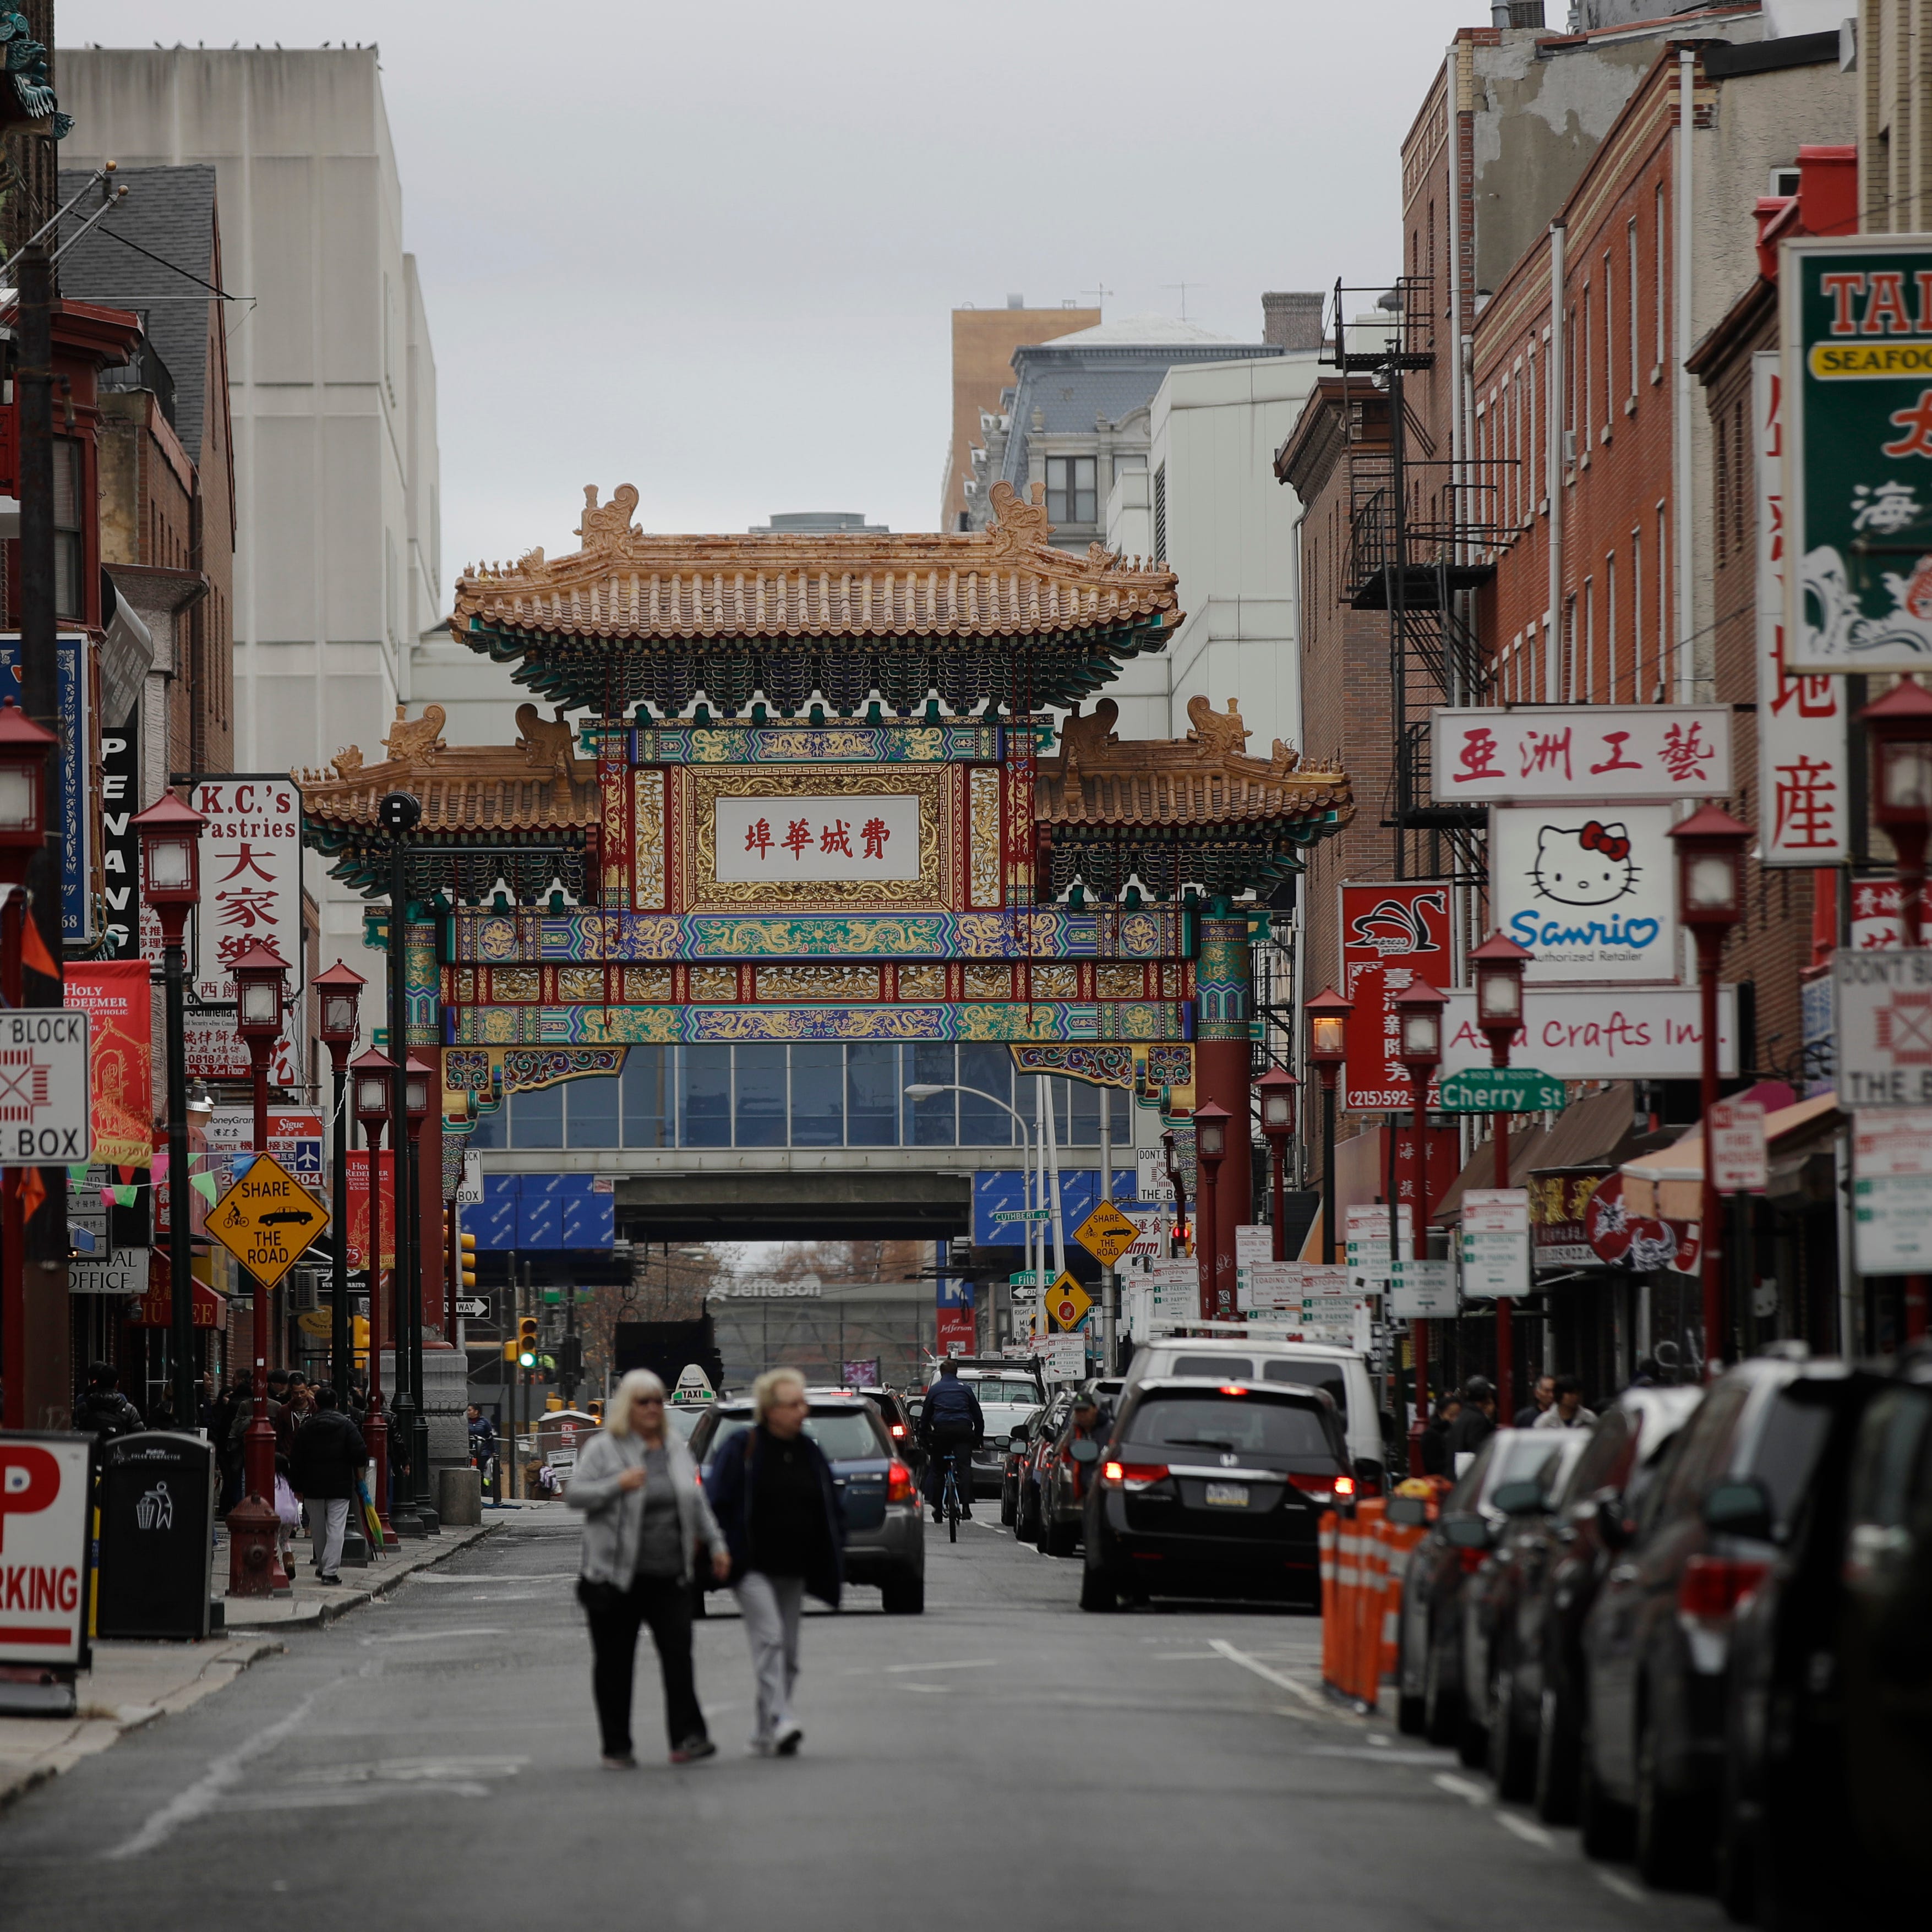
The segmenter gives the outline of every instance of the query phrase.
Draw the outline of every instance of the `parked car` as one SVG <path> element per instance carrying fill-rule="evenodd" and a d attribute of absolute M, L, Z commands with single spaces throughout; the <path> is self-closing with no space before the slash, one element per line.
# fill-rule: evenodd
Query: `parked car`
<path fill-rule="evenodd" d="M 911 1412 L 906 1397 L 900 1392 L 888 1387 L 868 1385 L 850 1391 L 863 1396 L 878 1409 L 895 1450 L 912 1467 L 916 1478 L 922 1474 L 926 1458 L 916 1439 L 916 1420 Z"/>
<path fill-rule="evenodd" d="M 1586 1850 L 1597 1857 L 1621 1856 L 1634 1846 L 1640 1875 L 1655 1887 L 1682 1886 L 1704 1877 L 1712 1867 L 1725 1732 L 1725 1693 L 1731 1630 L 1738 1606 L 1765 1578 L 1808 1484 L 1828 1429 L 1826 1408 L 1792 1396 L 1796 1382 L 1843 1378 L 1843 1364 L 1807 1361 L 1794 1349 L 1784 1348 L 1733 1367 L 1714 1384 L 1682 1430 L 1634 1523 L 1605 1516 L 1604 1539 L 1618 1550 L 1586 1618 L 1582 1642 L 1585 1694 L 1578 1804 Z"/>
<path fill-rule="evenodd" d="M 1085 1384 L 1072 1400 L 1090 1396 L 1100 1407 L 1100 1418 L 1091 1438 L 1076 1438 L 1072 1403 L 1043 1449 L 1039 1462 L 1037 1546 L 1042 1554 L 1055 1558 L 1071 1557 L 1083 1538 L 1086 1494 L 1098 1472 L 1095 1459 L 1076 1456 L 1076 1441 L 1090 1439 L 1101 1451 L 1106 1448 L 1112 1420 L 1106 1400 L 1094 1383 Z"/>
<path fill-rule="evenodd" d="M 916 1483 L 910 1465 L 898 1455 L 876 1406 L 860 1394 L 822 1390 L 812 1394 L 806 1429 L 830 1461 L 846 1520 L 845 1574 L 850 1582 L 879 1587 L 888 1614 L 918 1614 L 924 1607 L 925 1540 Z M 692 1437 L 690 1448 L 702 1473 L 707 1477 L 717 1458 L 754 1421 L 751 1402 L 740 1397 L 712 1405 Z"/>
<path fill-rule="evenodd" d="M 1532 1483 L 1562 1447 L 1547 1431 L 1508 1429 L 1493 1432 L 1442 1501 L 1436 1520 L 1408 1557 L 1398 1620 L 1397 1710 L 1399 1728 L 1442 1745 L 1456 1742 L 1464 1712 L 1459 1602 L 1465 1584 L 1485 1558 L 1492 1532 L 1504 1520 L 1496 1496 L 1504 1484 Z"/>
<path fill-rule="evenodd" d="M 1070 1452 L 1099 1468 L 1086 1498 L 1081 1608 L 1096 1612 L 1160 1596 L 1245 1598 L 1319 1605 L 1318 1526 L 1321 1514 L 1355 1493 L 1346 1443 L 1334 1401 L 1322 1390 L 1276 1382 L 1243 1383 L 1209 1376 L 1139 1379 L 1127 1389 L 1106 1450 L 1086 1441 Z"/>
<path fill-rule="evenodd" d="M 1628 1389 L 1606 1409 L 1583 1444 L 1550 1510 L 1523 1520 L 1511 1551 L 1505 1610 L 1499 1605 L 1492 1648 L 1484 1718 L 1491 1768 L 1504 1796 L 1534 1798 L 1540 1816 L 1552 1823 L 1574 1822 L 1582 1711 L 1581 1641 L 1584 1621 L 1615 1554 L 1604 1540 L 1600 1520 L 1633 1518 L 1659 1473 L 1669 1444 L 1702 1399 L 1700 1388 L 1646 1387 Z"/>
<path fill-rule="evenodd" d="M 1156 1336 L 1138 1347 L 1124 1379 L 1126 1391 L 1149 1378 L 1177 1376 L 1202 1376 L 1252 1382 L 1299 1384 L 1328 1392 L 1342 1420 L 1354 1474 L 1364 1494 L 1381 1494 L 1388 1486 L 1388 1454 L 1383 1420 L 1364 1358 L 1358 1350 L 1340 1346 L 1276 1341 L 1233 1333 L 1204 1337 Z"/>
<path fill-rule="evenodd" d="M 1738 1613 L 1731 1643 L 1718 1864 L 1718 1895 L 1730 1916 L 1783 1928 L 1818 1927 L 1922 1910 L 1932 1871 L 1924 1822 L 1932 1811 L 1932 1675 L 1925 1638 L 1932 1625 L 1932 1354 L 1922 1352 L 1888 1373 L 1856 1372 L 1839 1382 L 1799 1380 L 1790 1397 L 1823 1408 L 1827 1423 L 1809 1486 L 1777 1562 Z"/>
<path fill-rule="evenodd" d="M 1472 1768 L 1489 1761 L 1493 1682 L 1499 1657 L 1508 1654 L 1508 1634 L 1518 1593 L 1537 1563 L 1560 1491 L 1588 1440 L 1588 1431 L 1581 1429 L 1541 1432 L 1556 1445 L 1550 1457 L 1528 1478 L 1500 1484 L 1492 1498 L 1501 1521 L 1483 1519 L 1488 1550 L 1462 1588 L 1458 1610 L 1462 1655 L 1458 1680 L 1465 1689 L 1456 1742 L 1459 1754 Z"/>
<path fill-rule="evenodd" d="M 1040 1414 L 1037 1422 L 1029 1425 L 1017 1474 L 1014 1531 L 1018 1540 L 1037 1544 L 1040 1533 L 1042 1466 L 1053 1440 L 1070 1409 L 1073 1391 L 1070 1388 L 1060 1390 Z"/>
<path fill-rule="evenodd" d="M 1037 1408 L 1016 1425 L 1009 1435 L 1003 1465 L 1000 1519 L 1003 1525 L 1011 1527 L 1016 1523 L 1022 1478 L 1031 1443 L 1030 1438 L 1048 1413 L 1045 1408 Z"/>
<path fill-rule="evenodd" d="M 1043 1388 L 1027 1364 L 1010 1362 L 993 1364 L 960 1366 L 960 1379 L 970 1386 L 980 1402 L 985 1423 L 985 1441 L 970 1457 L 973 1491 L 975 1496 L 998 1494 L 1002 1487 L 1006 1442 L 1016 1424 L 1022 1422 L 1046 1400 Z"/>

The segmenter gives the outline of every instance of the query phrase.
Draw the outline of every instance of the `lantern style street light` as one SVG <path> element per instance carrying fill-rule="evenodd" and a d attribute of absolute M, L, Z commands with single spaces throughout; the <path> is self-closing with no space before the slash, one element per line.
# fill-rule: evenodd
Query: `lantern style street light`
<path fill-rule="evenodd" d="M 1201 1268 L 1201 1296 L 1203 1319 L 1223 1320 L 1230 1311 L 1230 1302 L 1222 1280 L 1224 1268 L 1217 1216 L 1217 1175 L 1228 1148 L 1228 1111 L 1211 1100 L 1196 1108 L 1193 1115 L 1201 1198 L 1196 1250 Z"/>
<path fill-rule="evenodd" d="M 1286 1142 L 1294 1130 L 1296 1090 L 1300 1084 L 1292 1073 L 1277 1065 L 1274 1066 L 1256 1082 L 1262 1131 L 1270 1145 L 1272 1184 L 1273 1256 L 1276 1263 L 1286 1261 L 1285 1173 Z"/>
<path fill-rule="evenodd" d="M 27 716 L 14 699 L 0 703 L 0 880 L 13 886 L 24 885 L 26 869 L 34 853 L 44 847 L 47 834 L 46 805 L 47 754 L 58 742 L 57 736 Z"/>
<path fill-rule="evenodd" d="M 1391 998 L 1399 1026 L 1397 1058 L 1410 1074 L 1414 1094 L 1414 1136 L 1416 1196 L 1413 1213 L 1413 1255 L 1418 1262 L 1427 1259 L 1430 1194 L 1427 1171 L 1426 1090 L 1442 1058 L 1442 1019 L 1448 996 L 1418 975 Z M 1419 1316 L 1413 1322 L 1416 1414 L 1410 1431 L 1412 1473 L 1420 1474 L 1420 1434 L 1428 1411 L 1428 1323 Z M 1400 1217 L 1400 1202 L 1391 1199 L 1392 1252 Z"/>
<path fill-rule="evenodd" d="M 406 1418 L 411 1432 L 411 1483 L 415 1516 L 423 1534 L 433 1534 L 440 1528 L 440 1517 L 429 1492 L 429 1451 L 422 1344 L 424 1294 L 421 1232 L 419 1225 L 410 1244 L 406 1342 L 410 1396 Z M 430 1114 L 431 1090 L 438 1078 L 436 1071 L 410 1052 L 406 1061 L 405 1080 L 410 1199 L 419 1216 L 422 1198 L 418 1149 L 422 1130 Z"/>
<path fill-rule="evenodd" d="M 1512 1042 L 1520 1030 L 1523 1010 L 1523 980 L 1533 954 L 1498 930 L 1468 956 L 1475 970 L 1478 1023 L 1489 1041 L 1492 1066 L 1505 1070 L 1509 1065 Z M 1496 1306 L 1496 1362 L 1498 1414 L 1506 1418 L 1514 1415 L 1514 1304 L 1511 1298 L 1498 1297 Z M 1509 1187 L 1509 1111 L 1499 1108 L 1492 1114 L 1492 1127 L 1494 1155 L 1494 1186 L 1499 1190 Z"/>
<path fill-rule="evenodd" d="M 1318 1073 L 1322 1093 L 1322 1201 L 1324 1258 L 1327 1264 L 1334 1266 L 1337 1256 L 1334 1168 L 1336 1096 L 1338 1077 L 1346 1060 L 1346 1027 L 1354 1005 L 1330 986 L 1304 1004 L 1310 1027 L 1306 1057 Z"/>
<path fill-rule="evenodd" d="M 346 1250 L 348 1114 L 346 1104 L 349 1054 L 358 1036 L 358 1004 L 364 980 L 339 959 L 314 981 L 320 1004 L 320 1034 L 330 1054 L 334 1078 L 334 1102 L 332 1118 L 332 1204 L 334 1228 L 331 1340 L 334 1382 L 338 1408 L 346 1417 L 350 1412 L 350 1388 L 352 1365 L 352 1330 L 348 1298 Z"/>
<path fill-rule="evenodd" d="M 1874 819 L 1892 839 L 1897 856 L 1903 943 L 1911 948 L 1922 945 L 1922 913 L 1928 830 L 1932 830 L 1932 694 L 1909 675 L 1858 715 L 1866 726 L 1872 749 Z"/>
<path fill-rule="evenodd" d="M 273 1053 L 283 1034 L 286 964 L 272 946 L 258 942 L 236 958 L 230 969 L 236 986 L 237 1030 L 250 1054 L 253 1107 L 253 1150 L 256 1159 L 266 1157 L 268 1145 L 268 1075 Z M 272 1366 L 282 1366 L 282 1325 L 274 1311 L 274 1294 L 266 1282 L 256 1282 L 257 1334 L 267 1338 L 266 1356 Z"/>
<path fill-rule="evenodd" d="M 143 897 L 161 926 L 164 944 L 170 1190 L 169 1244 L 171 1300 L 170 1337 L 175 1416 L 184 1428 L 197 1413 L 190 1232 L 183 933 L 186 917 L 199 899 L 199 839 L 208 820 L 166 790 L 156 802 L 130 821 L 140 841 Z"/>
<path fill-rule="evenodd" d="M 393 1096 L 394 1065 L 388 1056 L 372 1047 L 352 1062 L 355 1113 L 362 1128 L 368 1156 L 368 1396 L 364 1430 L 365 1444 L 375 1467 L 375 1503 L 386 1549 L 399 1542 L 389 1513 L 388 1423 L 382 1413 L 380 1355 L 381 1345 L 380 1149 Z"/>
<path fill-rule="evenodd" d="M 1704 1148 L 1700 1210 L 1700 1263 L 1706 1381 L 1714 1379 L 1724 1360 L 1725 1330 L 1719 1204 L 1711 1154 L 1712 1114 L 1718 1100 L 1718 969 L 1725 938 L 1742 916 L 1744 900 L 1743 854 L 1753 831 L 1716 805 L 1708 804 L 1670 831 L 1677 844 L 1680 917 L 1694 936 L 1697 951 L 1700 994 L 1701 1095 Z"/>

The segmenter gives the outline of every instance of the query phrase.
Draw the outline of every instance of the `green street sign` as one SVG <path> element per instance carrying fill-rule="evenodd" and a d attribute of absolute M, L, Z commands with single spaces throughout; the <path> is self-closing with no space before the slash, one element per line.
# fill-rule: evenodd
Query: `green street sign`
<path fill-rule="evenodd" d="M 1010 1274 L 1009 1286 L 1018 1287 L 1035 1287 L 1042 1285 L 1042 1275 L 1040 1270 L 1019 1270 Z"/>
<path fill-rule="evenodd" d="M 1478 1069 L 1450 1075 L 1441 1079 L 1438 1111 L 1450 1113 L 1528 1112 L 1561 1110 L 1565 1104 L 1564 1083 L 1534 1069 Z"/>

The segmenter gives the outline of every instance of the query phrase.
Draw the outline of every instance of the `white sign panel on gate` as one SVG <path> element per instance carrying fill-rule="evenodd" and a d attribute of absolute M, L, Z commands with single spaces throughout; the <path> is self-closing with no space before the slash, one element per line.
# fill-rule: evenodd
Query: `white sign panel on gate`
<path fill-rule="evenodd" d="M 1432 712 L 1432 796 L 1437 804 L 1545 802 L 1559 804 L 1727 796 L 1731 790 L 1731 714 L 1726 706 L 1672 706 L 1659 705 L 1441 708 Z"/>
<path fill-rule="evenodd" d="M 1846 801 L 1850 795 L 1844 687 L 1838 678 L 1827 674 L 1794 674 L 1786 668 L 1784 571 L 1786 534 L 1784 512 L 1784 404 L 1780 351 L 1759 351 L 1753 356 L 1756 472 L 1756 729 L 1760 807 L 1759 862 L 1772 867 L 1814 867 L 1839 863 L 1846 855 Z"/>
<path fill-rule="evenodd" d="M 1852 1118 L 1852 1190 L 1856 1268 L 1863 1274 L 1932 1273 L 1932 1108 L 1900 1108 L 1858 1112 Z"/>
<path fill-rule="evenodd" d="M 1651 988 L 1537 987 L 1525 996 L 1523 1025 L 1511 1042 L 1514 1061 L 1563 1080 L 1684 1078 L 1700 1064 L 1702 1034 L 1700 995 L 1697 988 L 1675 986 Z M 1487 1070 L 1491 1064 L 1490 1041 L 1477 1025 L 1474 992 L 1452 990 L 1444 1016 L 1443 1076 Z M 1726 983 L 1718 987 L 1720 1076 L 1731 1077 L 1736 1072 L 1736 988 Z"/>
<path fill-rule="evenodd" d="M 190 803 L 208 820 L 199 840 L 200 902 L 196 916 L 196 947 L 190 997 L 204 1005 L 232 1004 L 236 999 L 232 963 L 256 944 L 271 944 L 289 966 L 286 989 L 291 999 L 303 983 L 301 812 L 299 789 L 285 775 L 196 777 L 189 785 Z"/>
<path fill-rule="evenodd" d="M 1495 922 L 1506 935 L 1535 955 L 1525 972 L 1526 982 L 1675 981 L 1678 976 L 1676 854 L 1668 834 L 1676 814 L 1666 806 L 1598 803 L 1492 808 L 1490 850 L 1492 904 Z"/>
<path fill-rule="evenodd" d="M 84 1666 L 88 1663 L 88 1578 L 92 1502 L 91 1436 L 0 1433 L 0 1666 Z"/>
<path fill-rule="evenodd" d="M 1530 1280 L 1529 1194 L 1522 1188 L 1466 1190 L 1461 1200 L 1461 1253 L 1463 1295 L 1468 1298 L 1521 1298 L 1528 1293 Z"/>
<path fill-rule="evenodd" d="M 1710 1163 L 1714 1186 L 1719 1194 L 1764 1192 L 1768 1182 L 1764 1107 L 1761 1102 L 1739 1099 L 1715 1103 L 1707 1123 L 1706 1157 Z"/>
<path fill-rule="evenodd" d="M 715 802 L 716 878 L 719 883 L 892 881 L 920 878 L 922 870 L 920 799 L 915 795 L 839 795 L 827 796 L 720 796 Z"/>
<path fill-rule="evenodd" d="M 1838 1016 L 1838 1093 L 1840 1105 L 1853 1108 L 1932 1106 L 1932 950 L 1921 949 L 1866 952 L 1839 949 L 1833 956 L 1833 974 Z"/>
<path fill-rule="evenodd" d="M 91 1151 L 89 1015 L 79 1010 L 24 1008 L 0 1012 L 0 1166 L 64 1166 L 86 1161 Z"/>

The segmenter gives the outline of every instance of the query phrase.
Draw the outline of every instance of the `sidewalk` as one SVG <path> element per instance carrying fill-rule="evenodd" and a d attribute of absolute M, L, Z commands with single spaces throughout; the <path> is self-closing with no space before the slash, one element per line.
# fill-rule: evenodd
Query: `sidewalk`
<path fill-rule="evenodd" d="M 0 1811 L 29 1790 L 164 1714 L 180 1712 L 227 1684 L 250 1665 L 286 1648 L 277 1634 L 292 1628 L 314 1628 L 390 1591 L 404 1579 L 476 1544 L 507 1518 L 495 1513 L 484 1525 L 407 1542 L 362 1570 L 344 1570 L 344 1585 L 327 1589 L 314 1583 L 307 1567 L 308 1538 L 297 1538 L 295 1594 L 288 1598 L 226 1599 L 226 1538 L 219 1537 L 215 1556 L 216 1596 L 223 1600 L 226 1628 L 203 1642 L 98 1642 L 93 1646 L 93 1668 L 77 1682 L 78 1713 L 74 1717 L 0 1716 Z"/>

